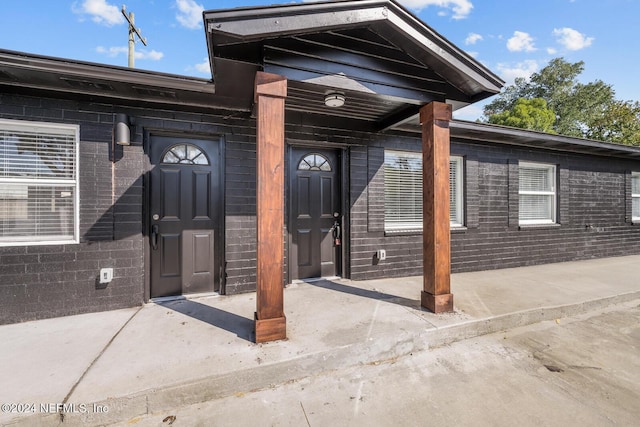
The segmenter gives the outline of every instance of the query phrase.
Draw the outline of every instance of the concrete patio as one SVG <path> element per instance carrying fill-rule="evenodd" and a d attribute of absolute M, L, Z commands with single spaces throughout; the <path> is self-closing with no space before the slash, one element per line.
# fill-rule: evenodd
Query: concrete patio
<path fill-rule="evenodd" d="M 1 425 L 57 425 L 64 414 L 64 425 L 92 425 L 114 423 L 161 410 L 263 388 L 330 370 L 385 360 L 472 337 L 547 320 L 557 319 L 630 301 L 640 299 L 640 255 L 452 275 L 455 312 L 435 315 L 420 308 L 421 276 L 356 282 L 342 279 L 294 283 L 285 290 L 285 312 L 287 319 L 287 340 L 261 344 L 252 343 L 255 293 L 232 296 L 215 296 L 150 303 L 142 307 L 0 326 L 0 373 L 4 386 L 0 390 L 0 402 L 7 404 L 0 415 Z"/>

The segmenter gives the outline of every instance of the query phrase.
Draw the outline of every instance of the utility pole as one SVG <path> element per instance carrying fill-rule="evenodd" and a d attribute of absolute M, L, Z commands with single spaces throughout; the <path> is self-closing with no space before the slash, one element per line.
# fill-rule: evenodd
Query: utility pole
<path fill-rule="evenodd" d="M 124 4 L 121 11 L 123 15 L 127 21 L 129 25 L 129 31 L 128 54 L 128 68 L 134 68 L 134 53 L 135 35 L 137 35 L 140 41 L 147 47 L 146 38 L 143 38 L 140 32 L 140 29 L 136 28 L 134 22 L 134 15 L 131 11 L 128 16 L 126 13 L 126 7 Z"/>

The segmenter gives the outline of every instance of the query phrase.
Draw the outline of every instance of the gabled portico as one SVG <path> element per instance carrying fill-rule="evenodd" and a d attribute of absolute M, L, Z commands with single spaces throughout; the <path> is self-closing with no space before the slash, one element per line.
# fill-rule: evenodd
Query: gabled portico
<path fill-rule="evenodd" d="M 434 312 L 453 310 L 453 298 L 450 288 L 450 254 L 448 205 L 449 197 L 449 122 L 452 110 L 487 97 L 499 91 L 502 84 L 500 79 L 394 1 L 384 0 L 309 3 L 204 12 L 211 66 L 217 95 L 232 99 L 238 109 L 253 109 L 257 122 L 257 281 L 256 342 L 286 338 L 283 298 L 283 281 L 284 167 L 285 127 L 289 123 L 320 124 L 339 129 L 372 132 L 400 131 L 421 126 L 423 143 L 424 281 L 422 305 Z M 346 101 L 342 107 L 332 107 L 324 99 L 335 94 Z"/>

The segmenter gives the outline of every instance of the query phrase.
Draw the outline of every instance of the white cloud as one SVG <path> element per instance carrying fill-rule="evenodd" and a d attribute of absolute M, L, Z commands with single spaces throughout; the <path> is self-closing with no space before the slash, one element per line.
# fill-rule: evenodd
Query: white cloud
<path fill-rule="evenodd" d="M 150 60 L 156 61 L 162 59 L 165 53 L 154 50 L 146 51 L 148 50 L 139 49 L 134 51 L 134 55 L 135 59 Z M 128 55 L 128 46 L 118 46 L 106 48 L 102 46 L 98 46 L 96 49 L 96 52 L 106 55 L 110 57 L 115 57 L 121 55 Z"/>
<path fill-rule="evenodd" d="M 473 104 L 462 108 L 457 110 L 453 112 L 453 118 L 455 119 L 462 120 L 475 121 L 483 115 L 483 108 L 477 104 Z"/>
<path fill-rule="evenodd" d="M 190 65 L 184 70 L 189 73 L 196 72 L 196 73 L 205 75 L 209 76 L 211 75 L 211 71 L 210 67 L 209 58 L 205 57 L 204 59 L 203 57 L 203 62 L 195 64 L 196 65 Z"/>
<path fill-rule="evenodd" d="M 574 51 L 582 49 L 587 47 L 591 45 L 594 39 L 593 37 L 587 37 L 583 34 L 571 28 L 566 27 L 559 29 L 553 29 L 553 35 L 557 37 L 557 42 L 566 48 L 566 49 Z"/>
<path fill-rule="evenodd" d="M 164 53 L 152 49 L 152 50 L 148 51 L 144 50 L 136 50 L 134 54 L 136 59 L 144 59 L 156 61 L 160 60 L 164 57 Z"/>
<path fill-rule="evenodd" d="M 204 58 L 203 62 L 199 63 L 194 66 L 195 70 L 201 73 L 210 73 L 211 69 L 210 67 L 210 63 L 208 58 Z"/>
<path fill-rule="evenodd" d="M 483 39 L 482 35 L 475 33 L 469 33 L 469 34 L 465 40 L 464 43 L 467 45 L 472 45 L 479 41 L 482 41 Z"/>
<path fill-rule="evenodd" d="M 204 9 L 203 5 L 197 3 L 193 0 L 176 0 L 175 3 L 178 10 L 176 17 L 177 21 L 183 26 L 190 29 L 196 29 L 200 27 L 203 19 L 202 14 Z"/>
<path fill-rule="evenodd" d="M 470 0 L 399 0 L 405 6 L 412 9 L 419 10 L 429 6 L 436 6 L 447 9 L 451 9 L 453 13 L 452 18 L 455 19 L 464 19 L 469 15 L 473 7 L 473 5 Z M 443 13 L 442 11 L 437 14 L 443 17 Z"/>
<path fill-rule="evenodd" d="M 507 47 L 509 51 L 516 52 L 523 51 L 527 52 L 531 52 L 536 50 L 533 43 L 533 39 L 528 33 L 519 31 L 514 31 L 514 35 L 507 41 Z"/>
<path fill-rule="evenodd" d="M 98 46 L 95 51 L 101 54 L 104 54 L 110 57 L 115 57 L 122 53 L 127 54 L 128 54 L 128 47 L 124 46 L 118 47 L 114 47 L 106 48 L 102 46 Z"/>
<path fill-rule="evenodd" d="M 504 79 L 507 85 L 512 84 L 516 78 L 521 77 L 527 79 L 534 73 L 538 70 L 538 65 L 537 61 L 533 60 L 525 60 L 525 61 L 518 63 L 514 65 L 502 63 L 498 63 L 496 67 L 499 75 Z"/>
<path fill-rule="evenodd" d="M 478 58 L 479 54 L 479 52 L 475 51 L 466 51 L 467 54 L 474 58 Z"/>
<path fill-rule="evenodd" d="M 121 24 L 125 22 L 120 10 L 117 6 L 109 4 L 104 0 L 84 0 L 79 5 L 76 1 L 72 6 L 72 11 L 77 14 L 83 15 L 85 14 L 90 15 L 92 20 L 97 23 L 108 26 L 111 26 Z"/>
<path fill-rule="evenodd" d="M 554 48 L 550 47 L 549 46 L 546 50 L 549 55 L 555 55 L 557 52 L 558 51 Z"/>

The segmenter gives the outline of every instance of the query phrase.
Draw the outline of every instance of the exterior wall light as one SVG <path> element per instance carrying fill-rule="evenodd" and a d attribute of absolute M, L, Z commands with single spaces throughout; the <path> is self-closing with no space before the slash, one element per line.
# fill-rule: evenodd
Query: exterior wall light
<path fill-rule="evenodd" d="M 116 144 L 121 145 L 130 145 L 130 127 L 129 117 L 125 114 L 119 113 L 115 115 L 114 133 L 114 137 Z"/>
<path fill-rule="evenodd" d="M 345 104 L 345 96 L 339 93 L 330 93 L 325 96 L 324 101 L 326 106 L 334 108 L 341 107 Z"/>

